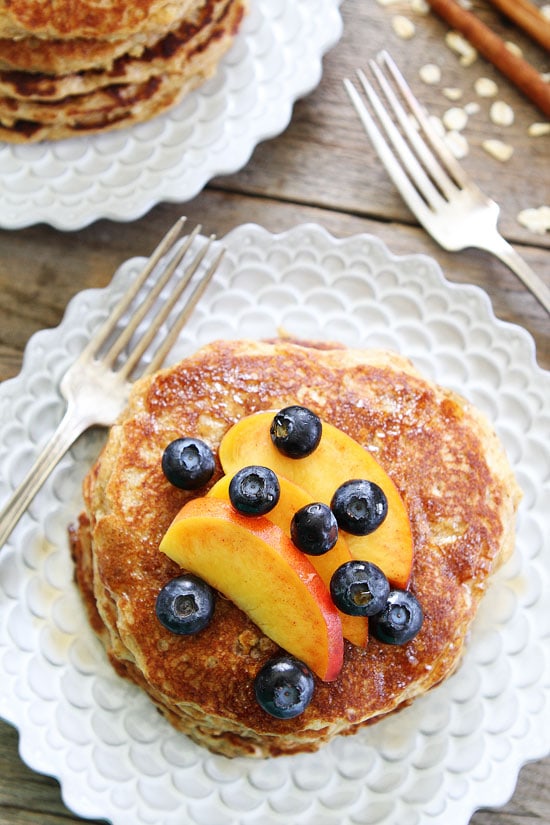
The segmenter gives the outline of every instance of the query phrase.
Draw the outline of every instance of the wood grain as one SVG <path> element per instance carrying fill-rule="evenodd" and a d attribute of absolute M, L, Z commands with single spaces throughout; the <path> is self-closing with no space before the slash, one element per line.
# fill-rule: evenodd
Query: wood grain
<path fill-rule="evenodd" d="M 367 231 L 381 238 L 395 254 L 422 253 L 435 258 L 450 282 L 479 284 L 489 294 L 497 317 L 524 326 L 534 338 L 538 363 L 547 370 L 550 366 L 549 318 L 509 270 L 484 253 L 473 250 L 452 254 L 443 252 L 416 224 L 372 152 L 345 95 L 341 79 L 352 75 L 358 63 L 384 47 L 393 52 L 413 88 L 431 112 L 440 116 L 452 105 L 442 92 L 444 86 L 461 88 L 465 94 L 459 104 L 478 102 L 481 111 L 471 116 L 465 130 L 471 149 L 463 164 L 488 194 L 501 204 L 500 229 L 537 272 L 550 284 L 550 233 L 535 235 L 517 222 L 518 211 L 547 203 L 550 190 L 550 137 L 529 138 L 528 125 L 541 119 L 538 110 L 481 58 L 466 70 L 443 42 L 448 27 L 434 15 L 414 15 L 405 0 L 384 8 L 372 0 L 346 0 L 342 7 L 345 29 L 341 42 L 325 57 L 323 78 L 317 89 L 294 107 L 292 121 L 283 134 L 258 146 L 246 167 L 237 174 L 215 179 L 198 197 L 186 204 L 160 204 L 139 220 L 124 224 L 102 220 L 78 232 L 64 233 L 43 225 L 12 232 L 0 232 L 0 381 L 18 374 L 27 340 L 38 329 L 57 326 L 71 297 L 83 289 L 106 286 L 117 266 L 132 255 L 148 255 L 160 237 L 181 212 L 220 237 L 239 224 L 254 221 L 277 233 L 303 222 L 315 221 L 340 238 Z M 18 734 L 11 726 L 0 721 L 0 825 L 75 825 L 83 822 L 64 806 L 57 781 L 27 769 L 18 756 Z M 481 810 L 474 814 L 470 825 L 548 825 L 550 821 L 550 758 L 523 767 L 513 798 L 499 811 Z M 499 85 L 499 97 L 512 105 L 516 120 L 498 135 L 515 147 L 511 162 L 503 165 L 485 155 L 480 142 L 498 133 L 489 116 L 490 100 L 477 99 L 473 83 L 480 76 L 492 77 Z M 527 59 L 543 71 L 549 71 L 548 57 L 488 3 L 476 0 L 475 11 L 505 39 L 519 43 Z M 406 42 L 399 40 L 391 27 L 394 14 L 407 14 L 416 24 L 415 38 Z M 424 85 L 417 72 L 427 61 L 438 63 L 443 74 L 438 86 Z"/>

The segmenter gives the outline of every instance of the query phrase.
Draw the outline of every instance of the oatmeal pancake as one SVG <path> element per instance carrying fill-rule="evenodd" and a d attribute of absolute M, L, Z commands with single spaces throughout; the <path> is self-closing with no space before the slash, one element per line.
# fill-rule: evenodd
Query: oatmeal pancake
<path fill-rule="evenodd" d="M 206 77 L 212 74 L 225 47 L 225 40 L 232 36 L 243 13 L 243 6 L 233 0 L 207 0 L 201 9 L 183 23 L 174 31 L 168 33 L 154 44 L 142 49 L 139 55 L 127 54 L 117 58 L 108 69 L 102 70 L 96 65 L 91 70 L 60 74 L 56 76 L 38 72 L 0 72 L 0 117 L 3 110 L 3 101 L 10 101 L 6 108 L 18 118 L 26 119 L 41 118 L 41 111 L 47 111 L 47 107 L 33 106 L 33 104 L 57 101 L 61 109 L 65 98 L 83 99 L 92 92 L 116 85 L 141 84 L 155 77 L 172 76 L 175 80 L 177 76 L 183 81 L 199 71 Z M 20 101 L 14 110 L 12 101 Z"/>
<path fill-rule="evenodd" d="M 281 340 L 276 342 L 230 341 L 213 343 L 182 362 L 136 384 L 126 411 L 110 432 L 106 446 L 84 482 L 85 511 L 72 533 L 77 579 L 94 626 L 116 671 L 140 685 L 170 722 L 200 744 L 228 756 L 269 756 L 314 750 L 338 734 L 348 734 L 411 702 L 449 675 L 457 667 L 477 606 L 493 572 L 512 552 L 519 491 L 502 448 L 484 417 L 462 398 L 424 378 L 401 355 L 375 350 L 364 351 Z M 217 457 L 220 441 L 234 423 L 257 411 L 277 410 L 292 403 L 305 406 L 348 435 L 373 454 L 395 484 L 407 509 L 414 542 L 414 558 L 409 587 L 423 606 L 424 622 L 416 638 L 401 646 L 383 644 L 371 636 L 365 648 L 346 642 L 341 674 L 330 683 L 316 677 L 313 699 L 302 715 L 284 721 L 267 714 L 255 701 L 253 681 L 261 666 L 280 650 L 230 599 L 217 595 L 212 622 L 197 635 L 181 637 L 168 632 L 155 617 L 155 600 L 162 586 L 182 570 L 158 549 L 164 534 L 183 504 L 206 491 L 187 492 L 171 485 L 162 473 L 161 458 L 168 443 L 183 435 L 204 439 Z M 219 462 L 209 487 L 223 474 Z"/>
<path fill-rule="evenodd" d="M 46 4 L 43 0 L 0 0 L 0 38 L 17 39 L 31 35 L 41 38 L 92 38 L 115 39 L 132 35 L 138 32 L 162 32 L 194 5 L 195 0 L 134 0 L 131 4 L 125 0 L 79 0 L 73 3 L 66 0 L 52 0 Z"/>
<path fill-rule="evenodd" d="M 129 39 L 98 40 L 80 37 L 50 40 L 32 37 L 19 40 L 0 39 L 0 64 L 16 67 L 0 69 L 0 140 L 16 143 L 25 143 L 66 138 L 126 127 L 153 117 L 176 105 L 184 96 L 214 75 L 222 58 L 231 45 L 246 12 L 246 0 L 201 0 L 186 8 L 186 13 L 156 34 L 135 34 Z"/>

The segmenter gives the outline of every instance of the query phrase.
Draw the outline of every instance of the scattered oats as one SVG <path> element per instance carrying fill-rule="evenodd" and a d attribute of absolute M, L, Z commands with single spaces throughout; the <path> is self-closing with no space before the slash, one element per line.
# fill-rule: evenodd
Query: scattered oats
<path fill-rule="evenodd" d="M 468 116 L 472 116 L 480 112 L 480 105 L 476 101 L 472 101 L 465 104 L 464 110 Z"/>
<path fill-rule="evenodd" d="M 490 119 L 495 125 L 502 126 L 510 126 L 514 121 L 514 112 L 511 106 L 503 101 L 498 100 L 491 105 L 490 112 Z"/>
<path fill-rule="evenodd" d="M 511 41 L 506 41 L 505 45 L 508 50 L 513 54 L 518 57 L 522 57 L 523 55 L 522 49 L 515 43 Z"/>
<path fill-rule="evenodd" d="M 419 73 L 421 80 L 425 83 L 429 85 L 434 85 L 440 82 L 441 78 L 441 71 L 439 67 L 435 64 L 431 63 L 427 63 L 420 68 Z"/>
<path fill-rule="evenodd" d="M 449 48 L 458 55 L 460 64 L 465 67 L 472 65 L 477 58 L 477 51 L 462 35 L 455 31 L 449 31 L 446 36 L 445 41 Z"/>
<path fill-rule="evenodd" d="M 452 107 L 443 114 L 442 120 L 446 129 L 450 131 L 461 131 L 467 125 L 468 117 L 464 109 L 457 107 Z"/>
<path fill-rule="evenodd" d="M 493 97 L 498 93 L 498 87 L 495 81 L 489 78 L 481 77 L 475 81 L 474 87 L 476 92 L 479 96 L 484 98 Z"/>
<path fill-rule="evenodd" d="M 392 20 L 392 26 L 396 35 L 402 39 L 407 40 L 412 38 L 415 34 L 416 29 L 414 23 L 408 18 L 403 15 L 395 15 Z"/>
<path fill-rule="evenodd" d="M 464 158 L 469 153 L 469 145 L 467 140 L 462 133 L 452 130 L 445 135 L 445 142 L 455 158 L 460 159 Z"/>
<path fill-rule="evenodd" d="M 458 5 L 460 5 L 463 9 L 468 10 L 472 10 L 473 6 L 473 3 L 469 0 L 458 0 Z"/>
<path fill-rule="evenodd" d="M 477 53 L 478 55 L 476 48 L 471 47 L 467 54 L 462 55 L 459 59 L 460 65 L 466 68 L 472 65 L 477 59 Z"/>
<path fill-rule="evenodd" d="M 536 137 L 542 136 L 550 134 L 550 122 L 536 122 L 531 124 L 528 128 L 528 132 L 529 136 Z"/>
<path fill-rule="evenodd" d="M 455 87 L 443 87 L 443 93 L 448 100 L 455 101 L 460 100 L 464 92 L 460 89 Z"/>
<path fill-rule="evenodd" d="M 430 7 L 426 0 L 411 0 L 410 5 L 412 11 L 419 14 L 426 15 L 430 13 Z"/>
<path fill-rule="evenodd" d="M 550 206 L 542 206 L 538 208 L 530 208 L 520 211 L 517 217 L 518 222 L 529 230 L 539 234 L 543 234 L 547 231 L 550 231 Z"/>
<path fill-rule="evenodd" d="M 458 32 L 452 30 L 448 31 L 445 37 L 445 41 L 448 47 L 453 51 L 457 53 L 461 52 L 467 42 Z"/>
<path fill-rule="evenodd" d="M 544 4 L 540 9 L 540 11 L 543 17 L 549 21 L 550 21 L 550 4 Z"/>
<path fill-rule="evenodd" d="M 505 162 L 509 160 L 513 153 L 513 147 L 497 139 L 489 139 L 482 142 L 481 146 L 486 152 L 499 161 Z"/>

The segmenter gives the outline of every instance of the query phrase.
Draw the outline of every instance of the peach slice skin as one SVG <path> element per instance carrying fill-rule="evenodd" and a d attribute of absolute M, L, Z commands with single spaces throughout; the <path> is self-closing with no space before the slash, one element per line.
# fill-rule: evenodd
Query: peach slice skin
<path fill-rule="evenodd" d="M 309 492 L 314 500 L 329 504 L 337 487 L 351 479 L 367 479 L 378 484 L 385 492 L 388 502 L 388 514 L 381 526 L 367 536 L 344 535 L 352 558 L 373 562 L 382 569 L 394 587 L 406 588 L 411 574 L 413 555 L 413 539 L 408 514 L 397 487 L 382 467 L 368 451 L 344 432 L 324 421 L 321 440 L 315 451 L 308 456 L 298 459 L 288 458 L 275 447 L 270 436 L 270 427 L 275 411 L 255 413 L 240 420 L 227 431 L 220 444 L 219 455 L 224 472 L 230 476 L 248 464 L 264 465 Z"/>
<path fill-rule="evenodd" d="M 331 681 L 338 677 L 343 661 L 343 638 L 340 618 L 326 587 L 308 560 L 294 545 L 282 529 L 263 517 L 250 518 L 237 513 L 231 504 L 214 497 L 192 499 L 178 513 L 162 539 L 160 549 L 183 568 L 199 576 L 241 608 L 261 630 L 282 648 L 304 662 L 323 680 Z"/>
<path fill-rule="evenodd" d="M 292 518 L 297 510 L 314 501 L 309 493 L 282 476 L 278 476 L 280 487 L 280 498 L 278 503 L 265 517 L 283 530 L 290 538 L 290 525 Z M 308 555 L 307 558 L 319 575 L 328 589 L 332 575 L 340 565 L 352 559 L 345 538 L 340 536 L 335 546 L 325 554 L 318 556 Z M 342 627 L 343 636 L 356 646 L 365 647 L 368 641 L 368 619 L 364 617 L 353 616 L 347 615 L 339 611 Z M 207 497 L 215 497 L 229 502 L 229 486 L 232 476 L 225 475 L 219 479 L 207 493 Z"/>

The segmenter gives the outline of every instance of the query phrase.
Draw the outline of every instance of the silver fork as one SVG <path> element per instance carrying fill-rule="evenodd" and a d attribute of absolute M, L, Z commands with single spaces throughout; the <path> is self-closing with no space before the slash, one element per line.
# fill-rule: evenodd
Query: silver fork
<path fill-rule="evenodd" d="M 216 270 L 223 254 L 223 248 L 196 278 L 182 309 L 147 364 L 139 371 L 143 356 L 151 349 L 156 335 L 167 320 L 209 251 L 214 236 L 210 237 L 197 252 L 190 249 L 201 229 L 200 225 L 177 247 L 186 218 L 182 216 L 159 243 L 141 272 L 118 302 L 109 316 L 62 378 L 59 389 L 67 404 L 63 418 L 24 479 L 0 512 L 0 548 L 4 545 L 15 526 L 50 473 L 79 435 L 92 426 L 109 426 L 114 422 L 126 404 L 130 388 L 135 378 L 151 373 L 161 366 Z M 162 259 L 162 266 L 145 295 L 139 293 Z M 146 330 L 136 342 L 132 341 L 139 326 L 150 312 L 154 316 L 145 322 Z M 160 292 L 169 285 L 171 290 L 164 300 Z M 186 265 L 183 272 L 178 272 L 181 263 Z M 184 261 L 189 251 L 191 260 Z M 131 311 L 129 318 L 124 315 Z"/>
<path fill-rule="evenodd" d="M 361 69 L 356 72 L 372 111 L 365 104 L 364 99 L 349 79 L 344 79 L 344 85 L 370 139 L 387 171 L 410 209 L 430 235 L 446 250 L 455 252 L 471 246 L 487 251 L 505 263 L 521 280 L 550 314 L 550 290 L 501 235 L 496 227 L 500 207 L 484 194 L 468 176 L 435 130 L 427 114 L 417 100 L 388 52 L 382 51 L 368 64 L 379 89 L 379 94 Z"/>

